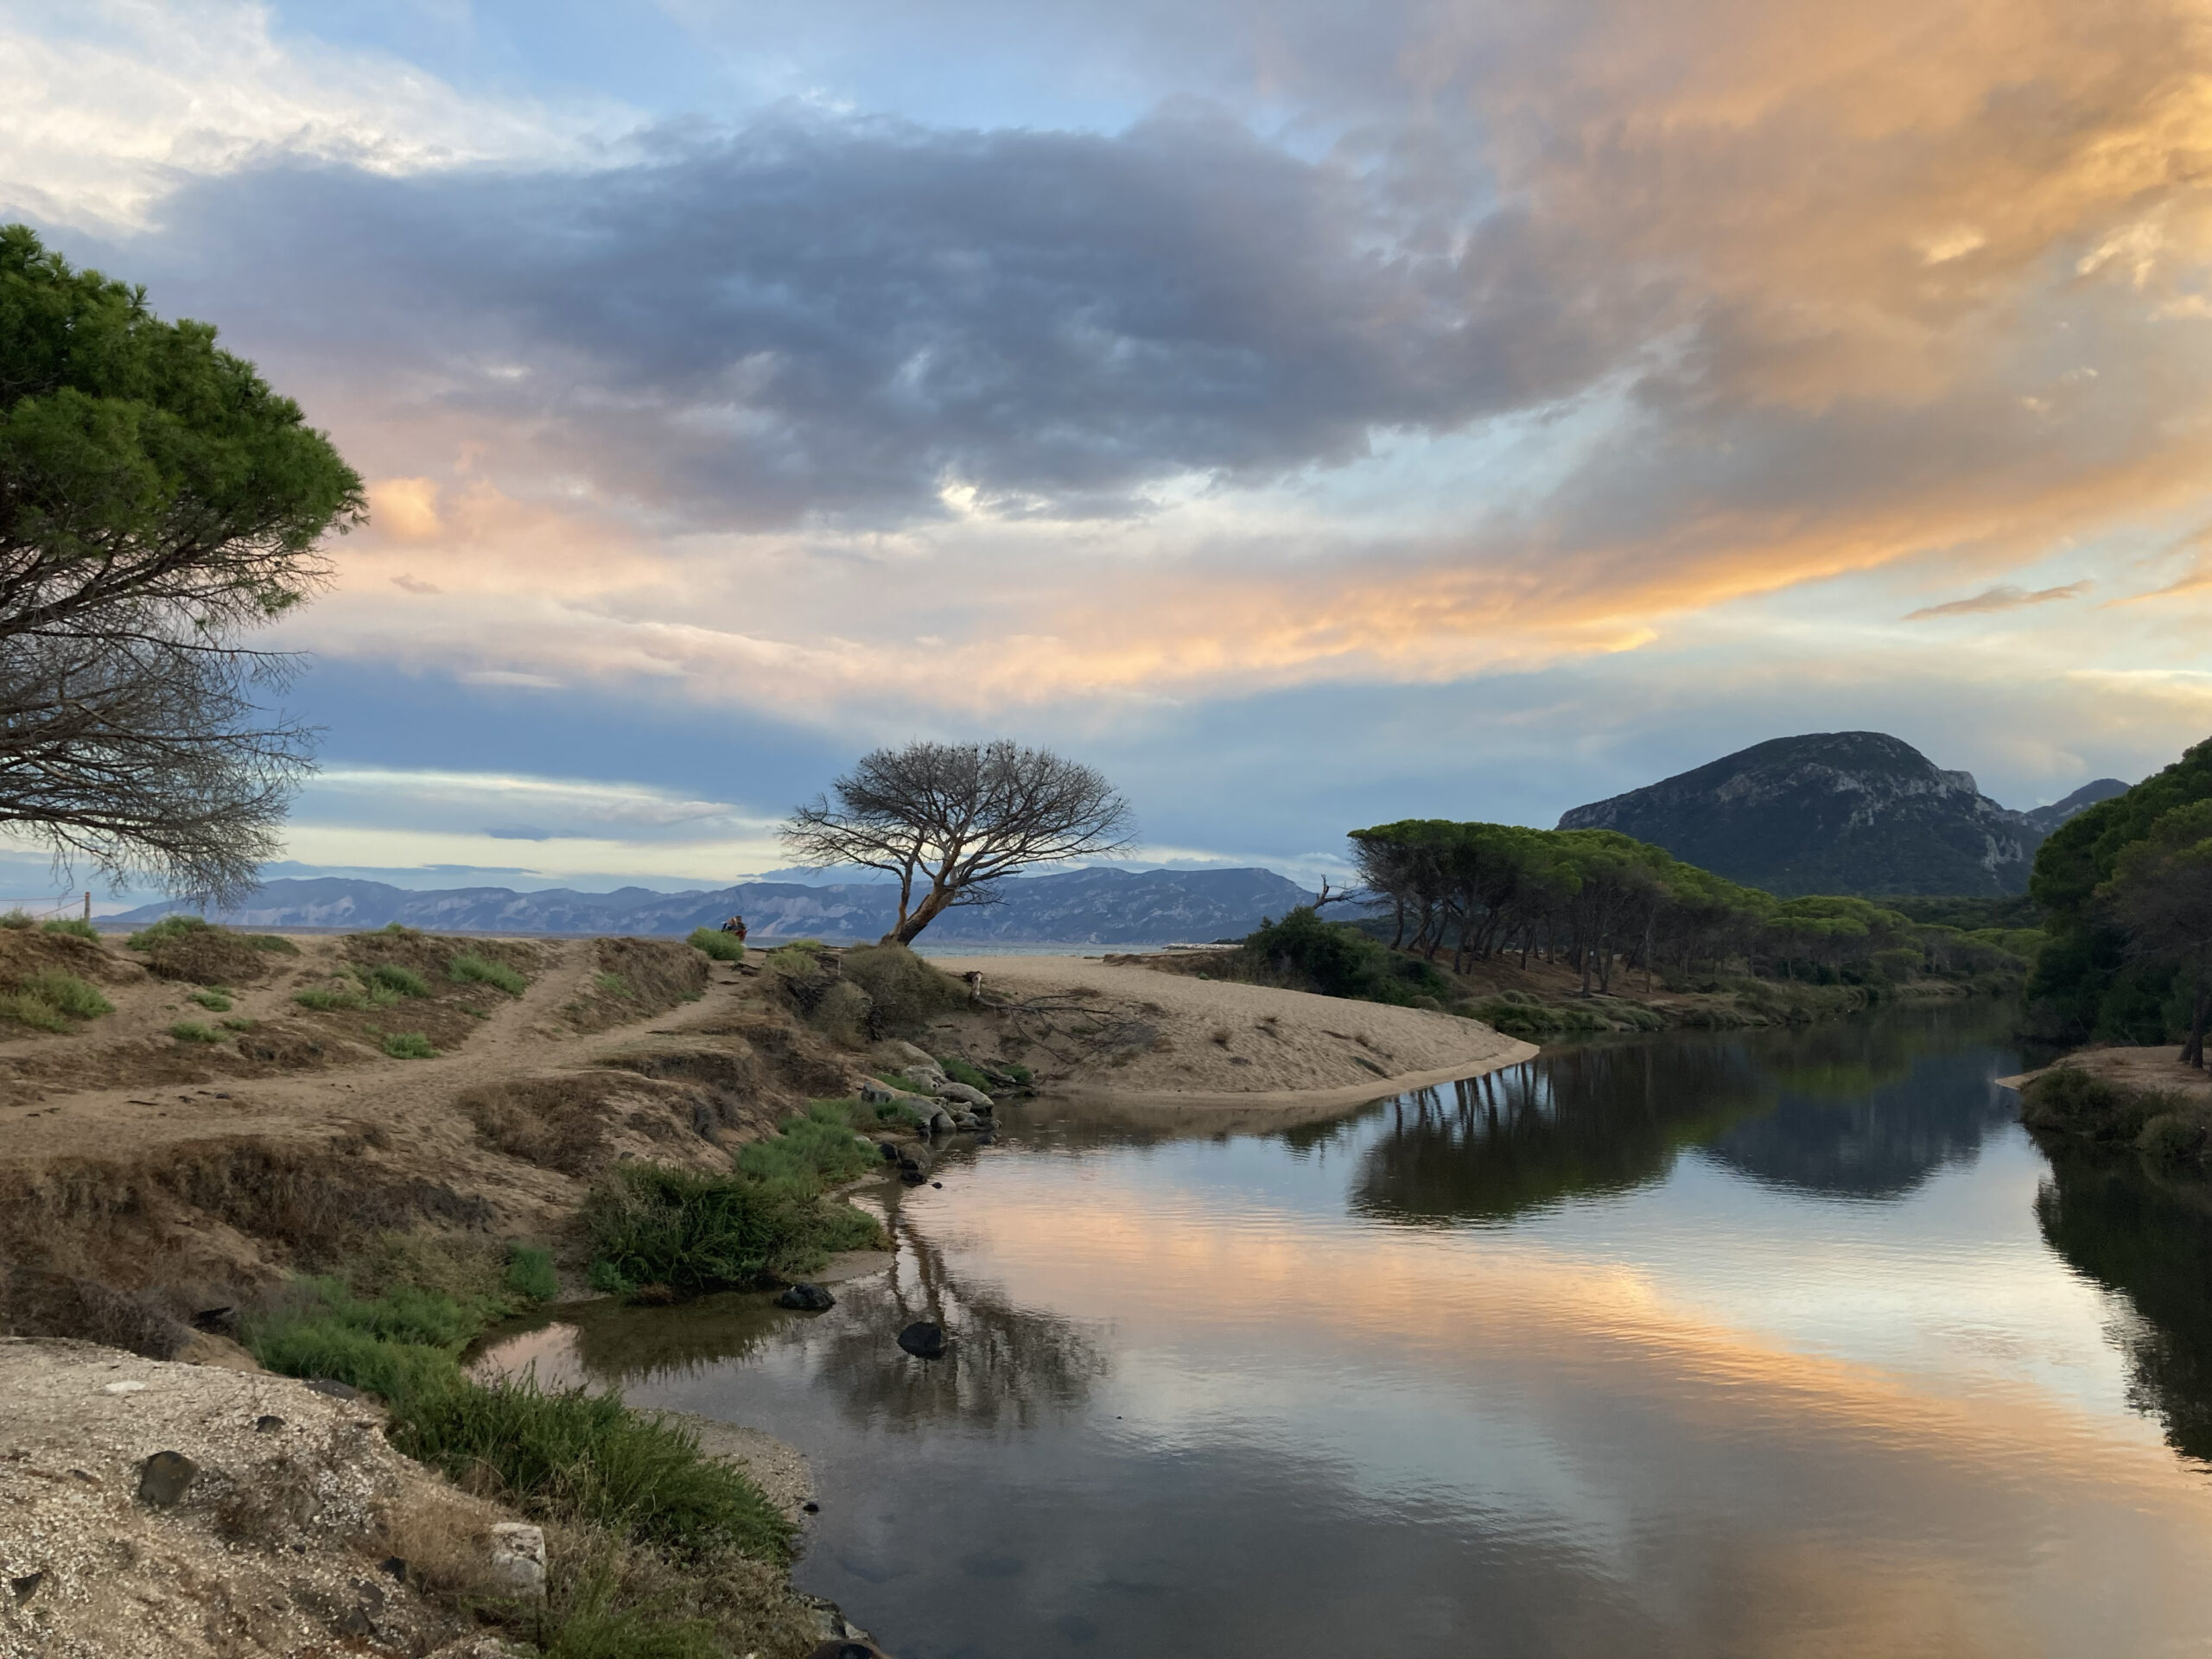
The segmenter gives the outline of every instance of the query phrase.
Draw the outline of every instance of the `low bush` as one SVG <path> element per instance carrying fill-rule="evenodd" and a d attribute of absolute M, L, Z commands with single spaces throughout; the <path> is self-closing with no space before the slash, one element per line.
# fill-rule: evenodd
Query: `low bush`
<path fill-rule="evenodd" d="M 867 1022 L 870 1037 L 918 1038 L 933 1020 L 967 1004 L 968 988 L 957 979 L 934 966 L 902 944 L 888 944 L 853 948 L 843 953 L 843 978 L 867 994 L 870 1008 Z"/>
<path fill-rule="evenodd" d="M 505 1287 L 513 1294 L 534 1304 L 552 1300 L 559 1293 L 559 1282 L 550 1249 L 517 1245 L 511 1249 L 505 1275 Z"/>
<path fill-rule="evenodd" d="M 880 1160 L 871 1147 L 864 1147 L 855 1140 L 851 1109 L 861 1103 L 816 1102 L 805 1116 L 785 1119 L 776 1135 L 747 1144 L 740 1149 L 737 1160 L 740 1170 L 762 1181 L 780 1185 L 810 1195 L 865 1173 Z"/>
<path fill-rule="evenodd" d="M 616 972 L 606 971 L 595 974 L 594 982 L 598 989 L 606 995 L 626 1000 L 632 999 L 632 988 L 624 976 Z"/>
<path fill-rule="evenodd" d="M 194 1044 L 218 1044 L 224 1040 L 222 1033 L 201 1022 L 185 1020 L 172 1024 L 168 1028 L 169 1034 L 179 1042 Z"/>
<path fill-rule="evenodd" d="M 63 935 L 99 942 L 101 937 L 98 930 L 86 919 L 80 918 L 64 918 L 47 921 L 42 927 L 46 933 Z"/>
<path fill-rule="evenodd" d="M 188 1000 L 213 1012 L 223 1013 L 231 1011 L 234 1005 L 232 998 L 219 989 L 204 988 L 188 994 Z"/>
<path fill-rule="evenodd" d="M 438 1052 L 425 1034 L 418 1033 L 388 1033 L 381 1042 L 382 1052 L 392 1058 L 408 1059 L 429 1059 L 437 1058 Z"/>
<path fill-rule="evenodd" d="M 22 931 L 32 929 L 36 925 L 35 918 L 19 906 L 16 906 L 0 915 L 0 928 L 14 931 Z"/>
<path fill-rule="evenodd" d="M 359 994 L 347 989 L 315 988 L 297 992 L 292 999 L 296 1005 L 315 1011 L 334 1011 L 359 1009 L 367 1006 L 366 1000 Z"/>
<path fill-rule="evenodd" d="M 734 935 L 723 933 L 718 930 L 702 926 L 694 930 L 687 938 L 687 943 L 714 960 L 726 962 L 742 962 L 746 957 L 746 947 Z"/>
<path fill-rule="evenodd" d="M 373 989 L 379 989 L 411 998 L 422 998 L 430 995 L 430 987 L 427 980 L 416 970 L 397 963 L 385 963 L 359 969 L 364 983 Z"/>
<path fill-rule="evenodd" d="M 301 954 L 299 947 L 291 941 L 279 936 L 268 934 L 241 935 L 245 943 L 257 950 L 271 954 L 297 956 Z"/>
<path fill-rule="evenodd" d="M 816 1268 L 831 1251 L 864 1247 L 880 1237 L 874 1220 L 852 1207 L 742 1173 L 722 1176 L 648 1163 L 618 1165 L 588 1196 L 582 1217 L 594 1250 L 594 1287 L 616 1293 L 648 1286 L 664 1287 L 679 1297 L 758 1286 L 772 1276 L 786 1276 Z"/>
<path fill-rule="evenodd" d="M 2078 1065 L 2059 1065 L 2026 1085 L 2021 1120 L 2031 1128 L 2080 1135 L 2102 1142 L 2139 1144 L 2153 1121 L 2165 1116 L 2192 1120 L 2196 1115 L 2183 1097 L 2167 1090 L 2126 1089 Z M 2159 1147 L 2171 1148 L 2175 1131 L 2168 1128 L 2157 1137 Z"/>
<path fill-rule="evenodd" d="M 125 942 L 128 949 L 142 952 L 149 951 L 168 942 L 207 930 L 209 925 L 203 918 L 186 912 L 175 912 L 129 936 Z"/>
<path fill-rule="evenodd" d="M 1300 906 L 1247 937 L 1241 952 L 1248 962 L 1278 981 L 1325 995 L 1405 1007 L 1441 1007 L 1455 994 L 1449 976 L 1423 959 L 1395 952 L 1356 926 L 1324 921 L 1310 906 Z"/>
<path fill-rule="evenodd" d="M 512 996 L 521 996 L 528 983 L 523 975 L 512 968 L 473 953 L 454 956 L 448 966 L 449 977 L 456 982 L 488 984 Z"/>

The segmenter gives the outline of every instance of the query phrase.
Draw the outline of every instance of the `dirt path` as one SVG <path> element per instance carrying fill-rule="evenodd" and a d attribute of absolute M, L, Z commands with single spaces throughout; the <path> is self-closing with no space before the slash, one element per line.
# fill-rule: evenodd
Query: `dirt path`
<path fill-rule="evenodd" d="M 559 1018 L 596 973 L 592 939 L 537 944 L 548 960 L 519 998 L 503 998 L 459 1046 L 432 1059 L 395 1059 L 360 1043 L 333 1038 L 328 1065 L 272 1075 L 226 1076 L 221 1058 L 181 1052 L 166 1032 L 175 1020 L 217 1019 L 188 1001 L 189 987 L 149 978 L 141 984 L 105 988 L 118 1009 L 73 1037 L 29 1037 L 0 1044 L 0 1063 L 25 1057 L 48 1061 L 63 1046 L 78 1049 L 77 1072 L 90 1086 L 44 1083 L 11 1091 L 29 1097 L 0 1104 L 0 1160 L 112 1154 L 121 1142 L 139 1152 L 213 1134 L 276 1139 L 326 1138 L 332 1129 L 366 1123 L 450 1122 L 453 1100 L 475 1085 L 544 1069 L 588 1064 L 589 1058 L 663 1034 L 677 1036 L 728 1021 L 743 981 L 727 968 L 714 975 L 701 1001 L 581 1035 Z M 298 939 L 303 957 L 270 981 L 232 992 L 236 1015 L 264 1025 L 296 1015 L 292 1002 L 302 976 L 335 962 L 338 940 L 324 936 Z M 196 1075 L 183 1082 L 132 1081 L 103 1086 L 92 1079 L 130 1066 L 147 1046 L 164 1046 Z"/>

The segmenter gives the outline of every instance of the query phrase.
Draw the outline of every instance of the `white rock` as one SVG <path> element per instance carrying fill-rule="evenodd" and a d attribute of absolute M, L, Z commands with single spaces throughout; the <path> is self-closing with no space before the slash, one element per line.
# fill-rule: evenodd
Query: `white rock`
<path fill-rule="evenodd" d="M 490 1563 L 493 1573 L 517 1593 L 531 1599 L 542 1599 L 545 1590 L 545 1543 L 543 1528 L 529 1523 L 509 1522 L 495 1524 L 491 1529 Z"/>
<path fill-rule="evenodd" d="M 989 1109 L 994 1108 L 994 1102 L 990 1096 L 969 1085 L 949 1081 L 938 1086 L 937 1092 L 939 1098 L 955 1100 L 972 1107 Z"/>
<path fill-rule="evenodd" d="M 128 1395 L 144 1391 L 148 1386 L 143 1381 L 123 1380 L 104 1385 L 101 1392 L 114 1395 Z"/>

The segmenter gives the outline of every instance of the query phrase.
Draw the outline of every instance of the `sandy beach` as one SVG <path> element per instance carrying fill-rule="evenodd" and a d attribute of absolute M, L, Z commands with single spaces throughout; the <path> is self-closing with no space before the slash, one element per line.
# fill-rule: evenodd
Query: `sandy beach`
<path fill-rule="evenodd" d="M 1217 1116 L 1223 1128 L 1318 1115 L 1385 1095 L 1495 1071 L 1532 1058 L 1536 1047 L 1459 1016 L 1166 973 L 1077 956 L 938 958 L 936 965 L 953 973 L 981 972 L 986 998 L 1020 1005 L 1063 1007 L 1074 1018 L 1126 1029 L 1143 1041 L 1122 1046 L 1110 1064 L 1056 1078 L 1040 1070 L 1040 1093 L 1107 1107 Z"/>

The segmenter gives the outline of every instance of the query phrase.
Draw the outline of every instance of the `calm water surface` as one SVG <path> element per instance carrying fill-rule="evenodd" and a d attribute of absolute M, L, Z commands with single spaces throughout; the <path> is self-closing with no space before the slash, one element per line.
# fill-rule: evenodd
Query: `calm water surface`
<path fill-rule="evenodd" d="M 622 1387 L 632 1400 L 764 1427 L 808 1452 L 823 1503 L 798 1575 L 909 1659 L 1056 1655 L 2050 1656 L 2212 1653 L 2212 1214 L 2200 1193 L 2152 1184 L 2133 1162 L 2050 1162 L 2015 1122 L 2007 1007 L 1980 1002 L 1788 1033 L 1678 1038 L 1567 1052 L 1487 1080 L 1374 1104 L 1322 1128 L 1240 1139 L 1145 1137 L 1021 1107 L 997 1147 L 955 1154 L 931 1186 L 878 1196 L 900 1247 L 890 1276 L 847 1286 L 827 1315 L 785 1314 L 749 1296 L 664 1312 L 592 1306 L 508 1341 L 496 1359 Z M 913 1318 L 941 1318 L 956 1346 L 934 1364 L 901 1355 L 893 1335 Z"/>

